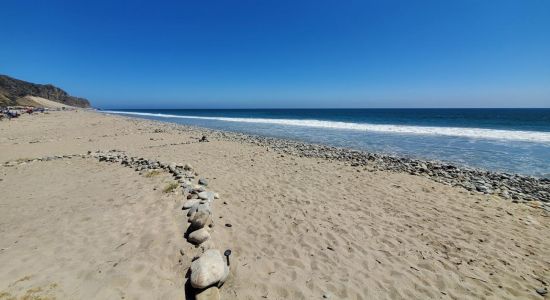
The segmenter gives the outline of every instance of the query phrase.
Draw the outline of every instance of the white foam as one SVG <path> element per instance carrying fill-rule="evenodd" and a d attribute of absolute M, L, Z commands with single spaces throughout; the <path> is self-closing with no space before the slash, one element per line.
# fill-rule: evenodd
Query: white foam
<path fill-rule="evenodd" d="M 446 127 L 424 126 L 396 125 L 391 125 L 329 121 L 320 120 L 288 119 L 254 118 L 209 117 L 205 116 L 174 115 L 166 114 L 134 112 L 112 111 L 103 111 L 107 113 L 133 115 L 168 118 L 214 120 L 232 122 L 270 124 L 318 128 L 337 129 L 386 133 L 425 135 L 435 135 L 450 136 L 483 139 L 489 139 L 523 141 L 542 143 L 550 143 L 550 132 L 526 131 L 505 130 L 478 128 Z"/>

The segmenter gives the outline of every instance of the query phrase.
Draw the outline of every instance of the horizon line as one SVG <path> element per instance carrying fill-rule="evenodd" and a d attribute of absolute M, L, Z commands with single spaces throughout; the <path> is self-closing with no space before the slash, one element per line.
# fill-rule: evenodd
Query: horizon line
<path fill-rule="evenodd" d="M 271 107 L 263 108 L 198 108 L 128 108 L 130 107 L 122 108 L 105 108 L 93 107 L 91 108 L 102 110 L 121 110 L 125 109 L 140 110 L 148 110 L 152 109 L 161 110 L 172 110 L 176 109 L 187 110 L 250 110 L 259 110 L 263 109 L 268 110 L 309 110 L 313 109 L 320 110 L 348 110 L 371 109 L 408 109 L 412 110 L 417 109 L 550 109 L 550 107 L 357 107 L 335 108 L 326 107 L 320 108 L 310 107 L 290 108 L 269 108 Z"/>

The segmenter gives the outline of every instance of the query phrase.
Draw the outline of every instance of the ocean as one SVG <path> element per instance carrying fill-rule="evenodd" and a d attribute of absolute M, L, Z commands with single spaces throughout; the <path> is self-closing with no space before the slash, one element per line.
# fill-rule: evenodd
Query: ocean
<path fill-rule="evenodd" d="M 550 109 L 140 109 L 138 110 L 107 110 L 103 112 L 223 130 L 259 135 L 297 140 L 399 156 L 448 162 L 458 165 L 473 167 L 494 171 L 516 173 L 541 177 L 550 177 Z"/>

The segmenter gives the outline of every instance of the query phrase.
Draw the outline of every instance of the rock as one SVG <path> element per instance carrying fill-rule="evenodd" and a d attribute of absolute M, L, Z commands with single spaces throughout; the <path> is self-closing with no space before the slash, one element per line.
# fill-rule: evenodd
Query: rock
<path fill-rule="evenodd" d="M 192 182 L 188 180 L 184 180 L 183 185 L 185 185 L 186 188 L 189 188 L 193 186 Z"/>
<path fill-rule="evenodd" d="M 210 288 L 203 290 L 196 294 L 195 297 L 196 300 L 219 300 L 220 298 L 219 289 L 216 287 L 210 287 Z"/>
<path fill-rule="evenodd" d="M 214 199 L 219 199 L 220 197 L 218 193 L 214 193 Z"/>
<path fill-rule="evenodd" d="M 183 209 L 189 209 L 196 205 L 198 205 L 200 202 L 200 200 L 196 199 L 191 199 L 187 201 L 186 201 L 183 206 Z"/>
<path fill-rule="evenodd" d="M 222 285 L 229 273 L 229 269 L 225 263 L 223 258 L 219 250 L 213 249 L 209 249 L 204 252 L 201 257 L 192 262 L 190 269 L 191 271 L 190 281 L 193 288 L 202 289 L 215 285 Z"/>
<path fill-rule="evenodd" d="M 203 191 L 198 194 L 198 197 L 201 199 L 210 201 L 214 200 L 215 196 L 216 195 L 212 192 L 207 191 Z"/>
<path fill-rule="evenodd" d="M 197 211 L 200 204 L 201 203 L 198 203 L 196 204 L 190 208 L 187 214 L 187 218 L 188 216 L 190 220 L 194 217 L 194 215 Z"/>
<path fill-rule="evenodd" d="M 188 164 L 185 164 L 184 166 L 184 170 L 193 170 L 193 169 L 192 165 Z"/>
<path fill-rule="evenodd" d="M 188 235 L 188 241 L 196 245 L 201 244 L 206 241 L 210 238 L 210 234 L 205 226 L 203 228 L 196 230 L 192 232 Z"/>
<path fill-rule="evenodd" d="M 209 206 L 207 208 L 206 204 L 200 204 L 198 207 L 196 212 L 190 217 L 191 225 L 194 228 L 201 228 L 208 224 L 211 218 L 211 212 Z"/>
<path fill-rule="evenodd" d="M 487 194 L 487 193 L 491 193 L 491 189 L 484 185 L 477 185 L 476 188 L 477 191 Z"/>
<path fill-rule="evenodd" d="M 206 179 L 202 178 L 200 178 L 198 182 L 199 185 L 207 186 L 208 185 L 208 181 Z"/>
<path fill-rule="evenodd" d="M 199 246 L 201 253 L 203 253 L 208 250 L 211 249 L 215 249 L 216 247 L 212 240 L 213 239 L 209 239 L 201 244 Z"/>
<path fill-rule="evenodd" d="M 536 292 L 540 295 L 543 296 L 547 294 L 548 292 L 547 288 L 545 287 L 543 288 L 536 288 Z"/>
<path fill-rule="evenodd" d="M 168 167 L 168 168 L 171 173 L 175 173 L 176 171 L 176 163 L 173 163 L 173 162 L 169 164 Z"/>

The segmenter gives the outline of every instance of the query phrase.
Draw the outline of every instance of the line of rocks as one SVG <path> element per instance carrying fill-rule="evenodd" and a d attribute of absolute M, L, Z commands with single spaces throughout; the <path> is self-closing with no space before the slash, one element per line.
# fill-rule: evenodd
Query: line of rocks
<path fill-rule="evenodd" d="M 219 199 L 219 195 L 206 189 L 208 182 L 205 178 L 200 178 L 197 185 L 193 186 L 188 180 L 181 185 L 187 193 L 187 200 L 183 205 L 182 209 L 187 210 L 187 214 L 189 225 L 187 232 L 187 240 L 191 243 L 202 248 L 204 252 L 200 257 L 192 262 L 190 270 L 191 270 L 190 282 L 192 287 L 200 290 L 196 295 L 196 300 L 216 299 L 220 299 L 218 288 L 221 287 L 229 275 L 229 267 L 225 263 L 220 251 L 216 249 L 210 239 L 210 231 L 214 226 L 212 219 L 212 204 L 215 199 Z M 176 168 L 173 173 L 175 177 L 179 175 Z"/>
<path fill-rule="evenodd" d="M 150 160 L 140 157 L 130 157 L 122 152 L 116 150 L 112 150 L 107 153 L 98 152 L 90 154 L 102 161 L 119 163 L 140 172 L 144 171 L 161 170 L 168 171 L 179 184 L 187 198 L 182 209 L 187 211 L 189 226 L 185 235 L 188 241 L 198 247 L 200 245 L 203 253 L 192 261 L 190 268 L 190 284 L 195 290 L 195 300 L 211 300 L 220 299 L 219 290 L 229 275 L 229 268 L 219 250 L 215 249 L 210 240 L 210 231 L 213 227 L 212 216 L 212 204 L 215 199 L 219 199 L 219 194 L 206 190 L 207 180 L 203 178 L 198 179 L 198 184 L 193 183 L 198 173 L 194 172 L 193 167 L 188 164 L 164 163 L 156 160 Z"/>
<path fill-rule="evenodd" d="M 400 172 L 425 177 L 437 182 L 453 186 L 461 187 L 471 192 L 498 196 L 516 203 L 525 203 L 531 201 L 539 201 L 544 203 L 539 203 L 541 207 L 550 210 L 550 192 L 550 178 L 542 178 L 502 172 L 491 171 L 439 161 L 431 161 L 363 151 L 317 144 L 313 144 L 300 141 L 260 136 L 177 124 L 165 124 L 153 123 L 176 131 L 195 132 L 200 136 L 207 135 L 209 139 L 252 144 L 263 147 L 281 154 L 303 157 L 318 158 L 344 162 L 353 167 L 364 167 L 371 171 L 385 171 Z"/>
<path fill-rule="evenodd" d="M 129 156 L 122 151 L 114 149 L 106 152 L 98 151 L 94 152 L 90 151 L 86 154 L 55 155 L 29 159 L 22 159 L 5 162 L 3 166 L 10 167 L 35 162 L 68 159 L 77 157 L 82 158 L 96 158 L 100 162 L 117 163 L 132 168 L 141 174 L 145 171 L 168 171 L 178 183 L 187 199 L 183 206 L 183 210 L 187 210 L 189 225 L 186 237 L 189 242 L 197 246 L 201 245 L 202 255 L 193 259 L 190 268 L 190 284 L 195 290 L 195 300 L 220 300 L 219 290 L 229 275 L 229 268 L 219 250 L 215 249 L 210 240 L 210 231 L 213 227 L 212 216 L 212 204 L 215 199 L 219 199 L 219 194 L 205 190 L 209 182 L 203 178 L 198 179 L 197 184 L 192 183 L 198 174 L 194 172 L 192 166 L 188 164 L 164 163 L 157 160 L 151 160 L 140 157 Z"/>
<path fill-rule="evenodd" d="M 8 161 L 4 162 L 3 166 L 7 167 L 11 167 L 24 164 L 36 162 L 47 161 L 61 160 L 66 159 L 77 158 L 75 157 L 81 158 L 85 158 L 89 155 L 83 154 L 70 154 L 66 155 L 58 155 L 48 156 L 33 158 L 19 159 L 11 161 Z"/>

